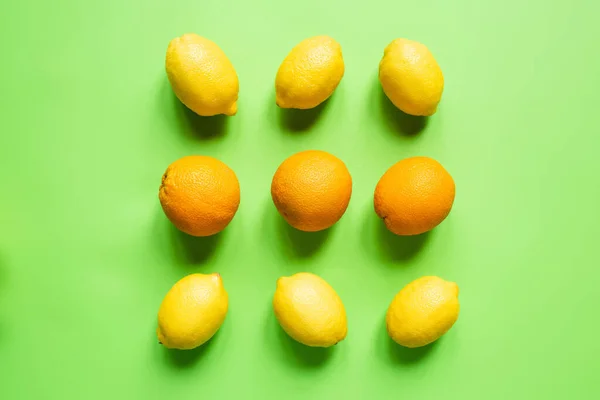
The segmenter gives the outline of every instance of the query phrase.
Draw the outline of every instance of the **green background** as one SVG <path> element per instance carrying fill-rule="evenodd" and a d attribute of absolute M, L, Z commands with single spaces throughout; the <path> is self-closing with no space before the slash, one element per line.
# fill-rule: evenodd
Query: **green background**
<path fill-rule="evenodd" d="M 0 147 L 3 173 L 0 219 L 0 399 L 202 399 L 331 399 L 444 398 L 461 399 L 588 399 L 598 395 L 600 346 L 598 341 L 600 180 L 598 94 L 600 87 L 598 4 L 592 1 L 411 1 L 374 0 L 355 4 L 342 0 L 272 1 L 24 1 L 5 4 L 0 32 L 2 50 Z M 169 163 L 190 153 L 216 156 L 237 171 L 243 193 L 240 208 L 229 228 L 215 238 L 197 239 L 178 233 L 163 215 L 157 197 L 161 176 Z M 304 149 L 323 149 L 344 159 L 354 179 L 353 196 L 343 220 L 326 233 L 302 234 L 283 224 L 270 199 L 270 180 L 278 165 L 291 154 Z M 448 219 L 430 234 L 411 238 L 395 237 L 384 230 L 372 210 L 373 189 L 382 173 L 396 161 L 415 154 L 436 157 L 454 177 L 458 189 L 455 205 Z M 233 62 L 240 79 L 239 114 L 233 118 L 199 118 L 189 112 L 174 98 L 164 71 L 164 56 L 170 38 L 192 31 L 216 41 Z M 307 349 L 290 341 L 278 327 L 270 307 L 277 277 L 301 271 L 315 272 L 330 282 L 344 301 L 350 325 L 347 339 L 331 350 Z M 165 293 L 178 279 L 192 272 L 220 272 L 230 296 L 230 311 L 220 331 L 209 344 L 193 352 L 168 352 L 155 339 L 156 312 Z M 454 328 L 437 343 L 424 349 L 404 350 L 387 339 L 383 316 L 394 294 L 410 281 L 424 275 L 439 275 L 460 285 L 461 314 Z M 274 78 L 279 64 L 296 42 L 316 34 L 329 34 L 342 44 L 347 73 L 327 105 L 309 112 L 285 112 L 274 106 Z M 387 44 L 399 36 L 426 43 L 445 72 L 446 86 L 438 113 L 426 120 L 401 115 L 384 97 L 377 80 L 378 63 Z"/>

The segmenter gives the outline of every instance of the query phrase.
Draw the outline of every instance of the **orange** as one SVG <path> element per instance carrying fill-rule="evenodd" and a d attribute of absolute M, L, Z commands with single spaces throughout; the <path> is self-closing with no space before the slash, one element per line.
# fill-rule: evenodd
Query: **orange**
<path fill-rule="evenodd" d="M 428 157 L 413 157 L 399 161 L 386 171 L 376 186 L 374 197 L 374 205 L 377 215 L 382 218 L 390 231 L 398 235 L 417 235 L 431 230 L 443 221 L 451 210 L 455 196 L 455 184 L 453 179 L 440 163 Z"/>
<path fill-rule="evenodd" d="M 339 220 L 347 209 L 350 200 L 352 189 L 352 180 L 346 165 L 339 159 L 328 152 L 311 150 L 298 153 L 285 160 L 279 167 L 272 180 L 271 192 L 273 201 L 278 211 L 289 224 L 297 229 L 310 232 L 323 230 L 329 228 Z"/>
<path fill-rule="evenodd" d="M 233 218 L 238 208 L 240 200 L 240 186 L 234 171 L 221 161 L 209 156 L 187 156 L 176 161 L 168 167 L 162 178 L 162 183 L 159 190 L 159 197 L 163 210 L 171 222 L 180 230 L 193 236 L 210 236 L 223 230 Z"/>

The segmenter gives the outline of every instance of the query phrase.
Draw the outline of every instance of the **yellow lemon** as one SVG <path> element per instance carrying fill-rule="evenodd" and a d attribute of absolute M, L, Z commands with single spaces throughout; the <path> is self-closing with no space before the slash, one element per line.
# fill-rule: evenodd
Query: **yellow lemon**
<path fill-rule="evenodd" d="M 202 274 L 193 274 L 185 277 L 176 283 L 169 291 L 163 300 L 158 313 L 158 322 L 157 335 L 160 342 L 167 348 L 182 349 L 193 349 L 207 342 L 218 330 L 224 321 L 228 308 L 228 295 L 224 288 L 221 276 L 217 273 L 208 275 Z"/>
<path fill-rule="evenodd" d="M 325 280 L 311 273 L 299 273 L 292 276 L 279 278 L 273 300 L 273 306 L 276 317 L 284 331 L 295 340 L 305 345 L 315 347 L 329 347 L 336 344 L 345 338 L 347 333 L 347 322 L 345 309 L 341 300 L 335 291 Z"/>
<path fill-rule="evenodd" d="M 425 45 L 417 42 L 405 39 L 396 39 L 385 48 L 383 57 L 379 66 L 379 78 L 384 92 L 394 105 L 405 113 L 417 116 L 429 116 L 434 114 L 441 99 L 444 86 L 444 80 L 442 72 L 434 57 Z"/>
<path fill-rule="evenodd" d="M 276 102 L 279 107 L 284 108 L 309 109 L 317 106 L 330 97 L 338 85 L 344 74 L 344 63 L 340 44 L 329 36 L 316 36 L 303 41 L 294 47 L 284 60 L 277 73 L 276 80 Z"/>
<path fill-rule="evenodd" d="M 425 276 L 408 284 L 395 296 L 390 305 L 386 317 L 386 325 L 389 336 L 400 345 L 411 348 L 424 346 L 437 340 L 449 330 L 457 320 L 459 314 L 458 287 L 456 283 L 446 281 L 436 276 Z"/>
<path fill-rule="evenodd" d="M 216 43 L 192 33 L 188 33 L 172 40 L 168 46 L 166 58 L 166 72 L 174 92 L 180 101 L 197 114 L 203 116 L 211 116 L 219 114 L 235 115 L 237 111 L 237 104 L 239 85 L 237 74 L 231 62 Z"/>

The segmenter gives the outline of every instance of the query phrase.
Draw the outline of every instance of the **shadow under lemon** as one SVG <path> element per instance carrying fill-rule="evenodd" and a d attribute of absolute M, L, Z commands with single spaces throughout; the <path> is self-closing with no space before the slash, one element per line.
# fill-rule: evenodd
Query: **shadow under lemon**
<path fill-rule="evenodd" d="M 217 350 L 220 345 L 219 343 L 220 332 L 223 326 L 211 339 L 202 345 L 190 350 L 183 350 L 167 348 L 158 342 L 158 339 L 153 340 L 152 345 L 157 347 L 163 361 L 169 366 L 181 370 L 190 368 L 207 360 L 212 352 Z"/>
<path fill-rule="evenodd" d="M 378 104 L 381 116 L 384 118 L 390 128 L 394 131 L 404 136 L 416 136 L 423 131 L 424 131 L 427 125 L 429 117 L 423 116 L 415 116 L 407 114 L 397 108 L 391 101 L 384 92 L 378 79 L 374 87 L 374 92 L 376 93 L 375 104 Z"/>
<path fill-rule="evenodd" d="M 432 355 L 440 339 L 426 346 L 415 348 L 407 348 L 396 343 L 388 334 L 384 314 L 382 321 L 381 329 L 379 329 L 377 333 L 378 341 L 386 359 L 390 362 L 397 365 L 410 365 L 421 361 Z"/>
<path fill-rule="evenodd" d="M 166 80 L 172 100 L 174 112 L 181 126 L 187 135 L 195 139 L 202 140 L 217 140 L 222 139 L 226 135 L 228 119 L 230 117 L 222 114 L 208 117 L 200 116 L 195 113 L 182 103 L 177 97 L 170 87 L 168 80 Z"/>
<path fill-rule="evenodd" d="M 410 364 L 418 362 L 432 354 L 432 353 L 440 339 L 425 346 L 416 348 L 408 348 L 400 345 L 393 341 L 386 332 L 386 336 L 388 336 L 389 357 L 393 361 L 402 364 Z"/>
<path fill-rule="evenodd" d="M 320 116 L 328 106 L 330 97 L 322 103 L 311 109 L 307 109 L 303 110 L 299 109 L 286 109 L 276 106 L 274 99 L 272 105 L 278 108 L 278 116 L 281 127 L 288 133 L 301 133 L 306 132 L 316 123 Z"/>
<path fill-rule="evenodd" d="M 213 347 L 216 346 L 215 342 L 217 339 L 218 331 L 216 335 L 207 342 L 200 346 L 194 349 L 188 350 L 169 349 L 161 345 L 166 354 L 165 358 L 171 365 L 177 368 L 187 368 L 193 366 L 208 355 Z"/>
<path fill-rule="evenodd" d="M 317 368 L 326 365 L 331 359 L 333 353 L 337 345 L 327 348 L 322 348 L 306 346 L 292 339 L 281 327 L 274 314 L 273 309 L 271 304 L 269 304 L 269 312 L 266 325 L 267 333 L 267 338 L 273 338 L 273 343 L 269 343 L 269 346 L 275 346 L 274 351 L 278 353 L 280 358 L 286 362 L 301 368 Z"/>

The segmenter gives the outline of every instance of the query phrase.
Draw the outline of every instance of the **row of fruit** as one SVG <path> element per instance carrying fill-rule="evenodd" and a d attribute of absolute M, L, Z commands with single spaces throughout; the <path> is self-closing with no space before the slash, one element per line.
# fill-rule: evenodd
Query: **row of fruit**
<path fill-rule="evenodd" d="M 172 40 L 168 47 L 166 59 L 166 71 L 175 94 L 189 109 L 202 116 L 211 116 L 219 114 L 236 115 L 239 84 L 237 73 L 229 59 L 217 44 L 195 34 L 186 34 Z M 329 36 L 316 36 L 302 41 L 292 49 L 282 62 L 275 79 L 276 103 L 281 108 L 309 109 L 316 107 L 331 96 L 343 77 L 345 68 L 340 44 Z M 422 116 L 429 116 L 435 113 L 443 92 L 444 80 L 442 72 L 434 57 L 424 44 L 405 39 L 396 39 L 387 46 L 379 66 L 379 76 L 384 92 L 395 106 L 407 114 Z"/>
<path fill-rule="evenodd" d="M 273 310 L 280 325 L 291 338 L 305 345 L 313 347 L 330 347 L 345 339 L 347 334 L 347 320 L 345 308 L 339 296 L 327 282 L 318 276 L 310 273 L 298 273 L 293 276 L 278 278 L 273 301 Z M 195 348 L 207 342 L 218 330 L 224 321 L 228 310 L 228 295 L 224 288 L 221 275 L 216 274 L 194 274 L 186 276 L 175 284 L 166 295 L 159 309 L 157 335 L 160 343 L 168 348 L 187 350 Z M 386 316 L 386 326 L 389 336 L 400 345 L 411 348 L 424 346 L 438 339 L 448 331 L 456 321 L 459 313 L 458 286 L 434 276 L 426 276 L 411 282 L 397 293 L 388 308 Z"/>
<path fill-rule="evenodd" d="M 230 223 L 238 209 L 240 201 L 240 186 L 235 172 L 224 163 L 212 157 L 204 156 L 186 156 L 172 163 L 164 173 L 159 191 L 159 198 L 165 214 L 178 229 L 193 236 L 208 236 L 218 233 Z M 279 167 L 272 178 L 271 193 L 274 204 L 281 215 L 292 227 L 303 231 L 312 232 L 327 229 L 337 222 L 347 209 L 352 194 L 352 178 L 345 164 L 338 158 L 324 151 L 309 150 L 297 153 L 288 158 Z M 383 220 L 390 231 L 399 235 L 417 235 L 431 230 L 446 218 L 452 207 L 455 195 L 455 185 L 451 176 L 439 162 L 427 157 L 412 157 L 400 161 L 387 170 L 376 185 L 374 196 L 374 206 L 376 214 Z"/>

